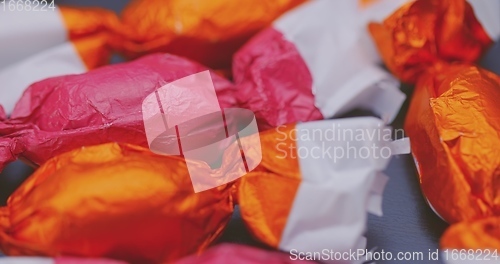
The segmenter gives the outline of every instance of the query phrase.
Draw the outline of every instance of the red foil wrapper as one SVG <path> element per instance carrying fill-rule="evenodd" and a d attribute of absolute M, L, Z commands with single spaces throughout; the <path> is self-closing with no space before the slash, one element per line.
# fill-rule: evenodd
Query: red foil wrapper
<path fill-rule="evenodd" d="M 169 262 L 191 254 L 199 254 L 221 234 L 232 214 L 234 204 L 239 204 L 243 220 L 256 238 L 273 248 L 289 251 L 296 249 L 294 253 L 320 251 L 327 247 L 335 251 L 345 251 L 352 247 L 364 248 L 363 234 L 367 211 L 377 212 L 386 180 L 379 172 L 388 165 L 389 159 L 368 159 L 362 162 L 341 167 L 330 165 L 312 167 L 319 160 L 298 157 L 298 147 L 308 142 L 299 140 L 302 132 L 331 128 L 332 120 L 285 126 L 278 130 L 271 130 L 239 139 L 246 145 L 245 158 L 247 163 L 259 156 L 258 150 L 262 149 L 262 162 L 252 171 L 237 180 L 195 194 L 190 176 L 194 169 L 210 178 L 229 177 L 239 163 L 240 141 L 232 142 L 223 153 L 220 168 L 211 168 L 206 162 L 186 159 L 176 156 L 160 156 L 143 147 L 126 144 L 110 143 L 79 148 L 57 156 L 47 161 L 10 196 L 6 206 L 0 208 L 0 250 L 9 255 L 25 255 L 70 256 L 117 259 L 135 263 L 158 263 Z M 361 128 L 377 127 L 383 122 L 372 117 L 343 121 Z M 317 169 L 338 172 L 325 178 Z M 321 209 L 312 208 L 308 205 L 320 201 L 325 202 Z M 253 257 L 250 261 L 258 261 L 257 254 Z M 279 261 L 282 256 L 270 257 Z M 283 157 L 283 150 L 291 150 Z M 352 181 L 344 181 L 347 174 Z M 236 256 L 246 258 L 249 254 Z"/>
<path fill-rule="evenodd" d="M 80 147 L 112 142 L 130 143 L 146 147 L 147 143 L 143 124 L 142 105 L 144 98 L 163 85 L 183 77 L 206 70 L 204 67 L 185 59 L 171 55 L 157 55 L 147 56 L 133 62 L 104 67 L 81 75 L 71 75 L 52 78 L 35 83 L 28 88 L 16 105 L 9 119 L 3 120 L 0 124 L 0 134 L 4 135 L 0 140 L 0 167 L 18 157 L 36 165 L 44 162 L 50 158 L 67 151 Z M 212 73 L 211 75 L 221 108 L 235 106 L 233 97 L 234 87 L 230 82 Z M 190 98 L 181 98 L 188 101 Z"/>
<path fill-rule="evenodd" d="M 72 42 L 85 65 L 89 70 L 109 63 L 111 55 L 110 39 L 113 31 L 120 23 L 116 15 L 111 11 L 99 8 L 75 8 L 63 6 L 59 7 L 66 27 L 68 31 L 68 39 Z"/>

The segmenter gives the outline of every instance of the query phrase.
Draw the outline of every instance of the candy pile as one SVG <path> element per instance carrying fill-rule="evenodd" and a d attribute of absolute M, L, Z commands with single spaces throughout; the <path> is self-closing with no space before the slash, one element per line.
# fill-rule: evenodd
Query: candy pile
<path fill-rule="evenodd" d="M 0 249 L 12 263 L 27 261 L 34 263 L 257 263 L 289 263 L 294 256 L 279 252 L 319 252 L 326 248 L 339 252 L 365 250 L 367 213 L 382 216 L 382 196 L 387 179 L 383 172 L 394 155 L 409 153 L 408 139 L 394 140 L 389 124 L 396 117 L 406 96 L 399 89 L 399 80 L 416 85 L 405 124 L 424 194 L 435 211 L 452 225 L 441 239 L 442 248 L 465 249 L 500 249 L 499 223 L 500 211 L 500 126 L 497 100 L 500 96 L 500 77 L 473 64 L 500 35 L 500 20 L 492 10 L 500 10 L 500 2 L 453 0 L 380 0 L 376 1 L 330 0 L 221 0 L 207 1 L 185 0 L 133 0 L 119 16 L 105 9 L 57 7 L 54 12 L 35 13 L 0 11 L 0 24 L 17 26 L 0 28 L 0 37 L 9 48 L 0 50 L 0 169 L 18 158 L 37 169 L 12 195 L 0 210 Z M 270 251 L 234 245 L 214 246 L 230 220 L 236 205 L 250 234 Z M 214 95 L 200 89 L 194 75 L 213 83 Z M 355 109 L 371 111 L 375 116 L 339 118 Z M 107 66 L 113 51 L 132 61 Z M 250 132 L 242 121 L 248 117 L 258 128 Z M 208 182 L 218 182 L 217 186 L 198 188 Z M 230 115 L 239 108 L 245 115 Z M 383 61 L 393 74 L 382 69 Z M 201 184 L 192 175 L 202 176 Z"/>

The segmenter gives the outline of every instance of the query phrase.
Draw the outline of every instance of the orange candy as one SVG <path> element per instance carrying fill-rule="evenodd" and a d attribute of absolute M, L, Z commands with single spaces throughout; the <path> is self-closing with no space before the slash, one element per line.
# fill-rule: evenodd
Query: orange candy
<path fill-rule="evenodd" d="M 413 154 L 417 161 L 422 189 L 427 198 L 437 212 L 450 223 L 500 214 L 500 194 L 499 190 L 500 176 L 500 138 L 497 133 L 500 129 L 500 109 L 496 98 L 500 98 L 500 76 L 475 66 L 456 65 L 436 76 L 428 75 L 420 79 L 415 90 L 404 128 L 411 138 Z"/>
<path fill-rule="evenodd" d="M 224 151 L 220 168 L 212 169 L 204 162 L 188 160 L 175 156 L 160 156 L 138 146 L 114 143 L 80 148 L 55 157 L 46 162 L 11 195 L 6 206 L 0 208 L 0 250 L 9 255 L 28 255 L 69 256 L 118 259 L 133 263 L 157 263 L 170 262 L 187 255 L 201 252 L 219 236 L 225 227 L 233 211 L 233 204 L 239 204 L 242 218 L 251 233 L 258 239 L 273 248 L 284 250 L 306 250 L 310 245 L 303 237 L 316 241 L 313 249 L 335 242 L 332 247 L 339 250 L 346 250 L 362 239 L 363 227 L 342 232 L 342 238 L 338 238 L 338 230 L 356 221 L 364 224 L 370 198 L 383 190 L 384 181 L 378 182 L 376 165 L 369 161 L 360 165 L 370 170 L 363 169 L 361 175 L 351 175 L 358 179 L 343 186 L 342 173 L 332 173 L 321 179 L 312 179 L 314 175 L 322 173 L 305 165 L 310 158 L 299 156 L 300 138 L 300 125 L 281 126 L 279 130 L 271 130 L 241 138 L 246 146 L 244 155 L 247 162 L 260 156 L 257 150 L 262 146 L 262 161 L 256 168 L 238 180 L 195 194 L 189 172 L 194 168 L 201 170 L 195 174 L 220 179 L 228 176 L 239 163 L 240 148 L 237 140 Z M 363 216 L 349 217 L 348 223 L 331 214 L 344 209 L 343 203 L 350 204 L 349 211 L 355 211 Z M 310 129 L 331 128 L 332 121 L 324 120 L 314 124 L 308 123 Z M 313 203 L 319 200 L 325 203 L 320 210 L 307 211 L 303 204 Z M 374 125 L 380 122 L 373 118 L 362 118 L 351 122 L 358 121 Z M 324 162 L 335 162 L 325 156 Z M 188 172 L 186 163 L 192 163 Z M 282 152 L 288 149 L 294 153 Z M 318 219 L 321 225 L 315 225 Z"/>
<path fill-rule="evenodd" d="M 277 147 L 277 139 L 279 135 L 270 132 L 275 130 L 269 130 L 261 134 L 261 143 L 263 147 L 262 161 L 259 167 L 254 171 L 249 173 L 242 178 L 238 185 L 238 192 L 236 197 L 241 208 L 241 214 L 247 225 L 251 233 L 262 242 L 275 248 L 278 248 L 281 237 L 287 222 L 287 218 L 293 205 L 294 198 L 301 182 L 301 175 L 298 159 L 288 156 L 284 159 L 279 159 L 275 158 L 283 155 Z M 296 144 L 291 138 L 296 138 L 295 125 L 281 126 L 280 132 L 290 135 L 282 142 L 287 146 L 291 146 Z"/>
<path fill-rule="evenodd" d="M 121 259 L 136 263 L 157 263 L 173 260 L 186 255 L 198 252 L 206 247 L 218 237 L 230 217 L 233 207 L 230 195 L 231 184 L 195 194 L 183 158 L 155 155 L 146 149 L 130 145 L 122 145 L 111 143 L 102 145 L 78 149 L 55 157 L 44 164 L 9 198 L 7 206 L 0 209 L 0 249 L 9 255 L 68 255 L 88 257 L 103 257 Z"/>
<path fill-rule="evenodd" d="M 417 165 L 422 189 L 430 204 L 440 216 L 453 225 L 446 231 L 441 240 L 441 247 L 453 249 L 500 249 L 500 152 L 500 107 L 498 103 L 500 96 L 500 76 L 472 64 L 481 56 L 492 43 L 491 37 L 486 31 L 486 24 L 482 25 L 475 16 L 475 10 L 464 0 L 418 0 L 404 6 L 380 24 L 371 24 L 369 28 L 381 54 L 390 70 L 403 81 L 416 84 L 404 127 L 411 139 L 411 149 Z M 482 11 L 487 10 L 488 6 L 481 6 Z"/>
<path fill-rule="evenodd" d="M 406 120 L 405 129 L 410 137 L 413 154 L 417 163 L 423 192 L 439 215 L 449 222 L 454 223 L 462 220 L 475 219 L 500 213 L 500 194 L 497 190 L 500 170 L 500 138 L 497 133 L 500 129 L 500 108 L 495 100 L 500 97 L 500 77 L 483 69 L 468 64 L 474 62 L 486 49 L 493 42 L 476 18 L 470 5 L 464 0 L 418 0 L 402 7 L 380 24 L 370 23 L 370 30 L 381 54 L 391 71 L 402 80 L 416 84 L 415 90 Z"/>
<path fill-rule="evenodd" d="M 381 23 L 370 23 L 369 29 L 381 55 L 388 68 L 399 78 L 406 82 L 415 83 L 424 73 L 437 72 L 451 62 L 473 63 L 493 42 L 476 18 L 470 4 L 463 0 L 417 0 L 403 6 Z"/>
<path fill-rule="evenodd" d="M 0 249 L 9 255 L 31 255 L 99 257 L 118 259 L 136 263 L 152 263 L 169 262 L 184 256 L 202 251 L 220 235 L 233 211 L 233 196 L 236 190 L 235 182 L 195 194 L 185 162 L 192 162 L 199 170 L 205 170 L 213 177 L 222 177 L 235 164 L 233 157 L 239 154 L 238 142 L 234 142 L 224 153 L 221 169 L 211 170 L 205 162 L 187 161 L 177 156 L 162 156 L 154 154 L 147 149 L 133 145 L 112 143 L 77 149 L 55 157 L 46 162 L 11 195 L 6 207 L 0 208 Z M 263 162 L 245 177 L 255 178 L 264 177 L 277 178 L 264 185 L 275 193 L 277 186 L 287 192 L 280 194 L 280 199 L 293 201 L 295 183 L 289 188 L 286 179 L 290 173 L 299 177 L 298 162 L 288 163 L 276 158 L 276 141 L 278 136 L 274 130 L 260 133 L 260 140 L 264 149 Z M 283 213 L 281 217 L 285 222 L 292 203 L 281 203 L 274 212 L 264 212 L 265 216 Z M 241 205 L 245 208 L 268 193 L 245 193 L 237 195 L 241 202 L 251 195 L 256 195 L 252 200 Z M 259 146 L 258 134 L 245 138 L 245 142 L 251 146 Z M 249 218 L 260 220 L 263 215 L 259 208 L 248 208 L 248 212 L 255 215 Z M 248 161 L 258 153 L 251 148 L 245 154 Z M 257 236 L 265 242 L 270 242 L 265 237 Z M 294 124 L 283 131 L 295 129 Z M 296 144 L 290 138 L 286 144 Z M 262 225 L 264 232 L 267 227 Z"/>
<path fill-rule="evenodd" d="M 75 8 L 63 6 L 59 8 L 64 22 L 68 32 L 68 37 L 72 42 L 87 68 L 92 69 L 107 64 L 111 56 L 111 49 L 109 45 L 110 36 L 112 29 L 118 27 L 119 23 L 118 17 L 112 12 L 101 8 Z"/>
<path fill-rule="evenodd" d="M 242 0 L 238 1 L 226 0 L 201 1 L 195 0 L 173 0 L 169 1 L 155 0 L 135 0 L 122 12 L 123 27 L 118 31 L 120 36 L 114 42 L 116 47 L 129 57 L 135 57 L 154 52 L 166 52 L 187 57 L 200 62 L 212 68 L 219 69 L 229 69 L 233 53 L 248 40 L 251 36 L 270 24 L 273 20 L 286 11 L 306 1 L 307 0 Z"/>

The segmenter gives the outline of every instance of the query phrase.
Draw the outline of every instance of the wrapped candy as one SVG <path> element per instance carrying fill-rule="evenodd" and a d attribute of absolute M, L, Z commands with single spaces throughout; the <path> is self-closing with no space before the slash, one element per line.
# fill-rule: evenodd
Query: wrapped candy
<path fill-rule="evenodd" d="M 425 195 L 434 209 L 442 217 L 451 223 L 499 214 L 499 195 L 496 189 L 498 178 L 498 168 L 500 164 L 497 153 L 500 142 L 498 135 L 500 124 L 496 120 L 500 112 L 496 99 L 500 94 L 500 77 L 490 72 L 475 66 L 466 66 L 458 65 L 449 68 L 436 78 L 428 76 L 419 80 L 418 86 L 405 124 L 406 130 L 413 141 L 420 142 L 420 144 L 414 144 L 412 151 L 418 165 L 422 187 Z"/>
<path fill-rule="evenodd" d="M 405 82 L 417 83 L 405 123 L 405 129 L 411 139 L 412 151 L 418 170 L 422 189 L 431 206 L 442 218 L 451 223 L 481 218 L 499 214 L 500 203 L 498 189 L 500 161 L 499 157 L 500 139 L 498 133 L 500 126 L 498 119 L 500 112 L 496 99 L 500 97 L 500 77 L 484 69 L 471 65 L 500 34 L 500 24 L 496 13 L 500 6 L 499 1 L 473 1 L 469 4 L 463 0 L 436 1 L 432 0 L 419 0 L 403 7 L 387 18 L 383 23 L 370 25 L 370 30 L 389 69 Z"/>
<path fill-rule="evenodd" d="M 312 264 L 313 262 L 302 260 L 292 260 L 290 255 L 280 252 L 276 252 L 254 248 L 247 246 L 235 244 L 222 244 L 209 249 L 201 255 L 196 255 L 187 257 L 175 262 L 175 264 L 210 264 L 227 263 L 250 264 L 272 263 L 277 264 L 308 263 Z"/>
<path fill-rule="evenodd" d="M 162 55 L 158 54 L 145 57 L 133 62 L 104 67 L 79 75 L 70 75 L 47 79 L 32 85 L 26 90 L 11 114 L 11 118 L 0 123 L 0 134 L 5 136 L 0 139 L 0 167 L 19 157 L 35 165 L 40 164 L 54 156 L 78 147 L 93 145 L 109 142 L 124 142 L 148 147 L 143 124 L 142 101 L 157 89 L 166 84 L 188 75 L 206 70 L 204 67 L 190 61 L 171 55 Z M 211 76 L 221 107 L 230 107 L 235 105 L 233 94 L 234 86 L 228 81 L 212 73 Z"/>
<path fill-rule="evenodd" d="M 123 12 L 122 17 L 123 25 L 121 30 L 117 30 L 115 41 L 115 47 L 129 57 L 135 57 L 154 52 L 166 52 L 183 56 L 193 59 L 212 68 L 221 69 L 226 69 L 230 68 L 231 59 L 235 51 L 254 34 L 271 23 L 274 19 L 284 12 L 306 1 L 307 0 L 282 0 L 278 1 L 252 0 L 235 1 L 227 0 L 204 1 L 188 0 L 175 0 L 166 2 L 159 0 L 135 0 Z"/>
<path fill-rule="evenodd" d="M 254 37 L 234 55 L 233 72 L 235 81 L 239 88 L 238 98 L 241 105 L 254 111 L 262 129 L 270 128 L 289 123 L 335 117 L 358 108 L 371 110 L 383 119 L 389 122 L 395 117 L 405 97 L 399 90 L 399 84 L 392 76 L 376 66 L 380 59 L 365 27 L 370 20 L 383 18 L 406 1 L 402 0 L 389 0 L 375 1 L 363 7 L 357 1 L 349 0 L 332 1 L 326 0 L 319 0 L 306 3 L 288 12 L 275 21 L 272 26 L 264 30 Z"/>
<path fill-rule="evenodd" d="M 111 29 L 116 27 L 119 22 L 117 17 L 113 12 L 97 8 L 78 8 L 49 6 L 41 4 L 35 6 L 35 2 L 26 1 L 24 11 L 9 11 L 10 6 L 0 10 L 0 24 L 9 26 L 3 26 L 0 31 L 3 47 L 0 51 L 0 82 L 3 86 L 0 90 L 0 103 L 8 114 L 13 110 L 14 104 L 29 85 L 37 81 L 50 77 L 67 74 L 78 74 L 108 63 L 111 53 L 108 43 Z M 27 10 L 28 6 L 35 9 L 31 11 Z M 43 7 L 44 11 L 40 11 Z"/>
<path fill-rule="evenodd" d="M 114 143 L 82 148 L 54 157 L 39 168 L 9 199 L 6 207 L 0 208 L 0 249 L 10 255 L 71 255 L 112 258 L 141 263 L 156 263 L 169 261 L 204 250 L 222 232 L 232 213 L 233 204 L 239 204 L 243 219 L 256 238 L 275 248 L 300 252 L 317 251 L 327 248 L 337 251 L 364 250 L 365 244 L 364 233 L 367 211 L 381 215 L 381 197 L 387 178 L 380 172 L 387 166 L 392 154 L 405 153 L 405 142 L 391 142 L 391 132 L 380 119 L 365 117 L 291 125 L 241 138 L 247 149 L 247 162 L 260 146 L 254 142 L 262 142 L 262 162 L 252 171 L 238 180 L 195 194 L 189 176 L 188 163 L 209 177 L 227 177 L 239 161 L 233 157 L 240 151 L 238 142 L 233 142 L 223 153 L 220 167 L 212 168 L 205 162 L 183 159 L 177 156 L 160 156 L 140 147 Z M 315 203 L 322 206 L 310 208 Z"/>

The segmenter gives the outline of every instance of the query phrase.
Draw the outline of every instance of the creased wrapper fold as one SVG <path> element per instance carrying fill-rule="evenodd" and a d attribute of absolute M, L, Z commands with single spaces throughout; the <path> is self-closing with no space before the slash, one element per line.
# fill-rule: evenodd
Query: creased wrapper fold
<path fill-rule="evenodd" d="M 57 7 L 53 10 L 48 10 L 46 5 L 46 11 L 18 11 L 0 10 L 0 24 L 5 25 L 0 30 L 3 47 L 0 53 L 0 102 L 7 114 L 11 113 L 15 103 L 19 98 L 24 90 L 32 83 L 51 77 L 68 74 L 80 74 L 108 63 L 111 56 L 111 49 L 109 45 L 109 39 L 112 31 L 119 23 L 117 16 L 111 11 L 98 8 L 85 8 Z M 42 8 L 43 4 L 37 7 Z"/>
<path fill-rule="evenodd" d="M 378 66 L 380 59 L 366 29 L 367 23 L 373 19 L 381 19 L 407 1 L 401 0 L 377 1 L 367 6 L 360 6 L 357 1 L 343 0 L 338 1 L 318 0 L 303 4 L 281 16 L 269 27 L 254 37 L 235 54 L 233 66 L 233 75 L 239 90 L 239 101 L 245 107 L 255 112 L 263 130 L 285 124 L 301 121 L 307 121 L 335 117 L 356 109 L 370 110 L 387 122 L 392 122 L 406 96 L 399 89 L 399 84 L 393 77 Z"/>
<path fill-rule="evenodd" d="M 113 143 L 81 148 L 54 157 L 41 166 L 9 199 L 6 207 L 0 208 L 0 249 L 9 255 L 57 255 L 111 258 L 136 263 L 156 263 L 174 260 L 187 255 L 200 252 L 215 240 L 225 227 L 232 213 L 233 204 L 239 204 L 243 220 L 257 239 L 274 248 L 288 251 L 294 248 L 297 252 L 318 251 L 326 247 L 336 251 L 364 249 L 367 212 L 381 215 L 382 194 L 387 178 L 382 173 L 393 154 L 405 153 L 406 141 L 394 142 L 390 139 L 391 131 L 381 120 L 367 117 L 313 122 L 286 126 L 241 138 L 241 142 L 246 145 L 246 161 L 250 161 L 262 147 L 262 162 L 242 178 L 196 194 L 187 164 L 210 177 L 227 177 L 238 163 L 234 156 L 240 153 L 239 142 L 233 142 L 224 152 L 220 168 L 213 168 L 203 161 L 154 154 L 148 150 L 137 146 Z M 338 138 L 311 138 L 312 133 L 341 133 L 353 130 L 356 134 L 345 140 Z M 349 156 L 340 156 L 338 149 L 352 152 Z M 323 144 L 325 148 L 323 157 L 316 156 Z"/>
<path fill-rule="evenodd" d="M 405 129 L 412 140 L 412 152 L 418 167 L 422 189 L 433 208 L 445 220 L 452 223 L 463 220 L 470 220 L 498 214 L 499 206 L 497 179 L 499 175 L 500 160 L 497 153 L 500 148 L 500 125 L 498 118 L 500 110 L 494 100 L 500 95 L 500 77 L 488 71 L 472 65 L 500 33 L 500 28 L 493 32 L 490 25 L 497 20 L 487 15 L 489 9 L 500 8 L 500 3 L 496 1 L 472 1 L 471 4 L 463 0 L 434 1 L 430 0 L 419 0 L 404 6 L 379 24 L 374 23 L 370 24 L 370 30 L 387 65 L 396 76 L 405 81 L 417 83 L 406 120 Z"/>

